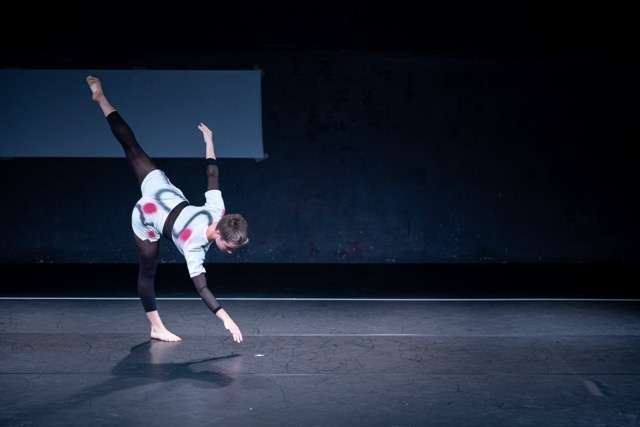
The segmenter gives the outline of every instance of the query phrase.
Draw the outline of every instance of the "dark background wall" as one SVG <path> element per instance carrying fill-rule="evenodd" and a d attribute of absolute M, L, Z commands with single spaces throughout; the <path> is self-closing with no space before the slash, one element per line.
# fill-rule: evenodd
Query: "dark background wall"
<path fill-rule="evenodd" d="M 494 30 L 477 39 L 474 25 L 439 45 L 432 31 L 411 30 L 405 39 L 378 35 L 367 43 L 348 23 L 368 22 L 356 28 L 372 30 L 373 24 L 353 13 L 333 22 L 338 34 L 322 39 L 309 30 L 321 28 L 323 20 L 315 16 L 308 28 L 301 17 L 296 24 L 267 34 L 264 41 L 245 39 L 225 42 L 193 29 L 182 38 L 144 38 L 152 24 L 109 37 L 97 34 L 92 50 L 83 49 L 83 34 L 95 35 L 87 23 L 48 29 L 45 48 L 27 39 L 8 48 L 4 66 L 42 68 L 195 68 L 218 69 L 258 68 L 263 70 L 263 135 L 267 161 L 228 160 L 221 162 L 221 185 L 228 212 L 241 212 L 249 222 L 252 245 L 232 256 L 208 253 L 209 263 L 363 263 L 605 261 L 638 259 L 635 195 L 637 157 L 632 149 L 637 139 L 638 63 L 619 46 L 613 50 L 593 37 L 574 44 L 569 36 L 550 44 L 553 32 L 534 34 L 509 23 L 513 38 Z M 68 263 L 136 262 L 129 221 L 131 209 L 140 192 L 124 158 L 116 159 L 2 159 L 0 174 L 6 189 L 0 217 L 5 229 L 0 245 L 0 262 Z M 158 159 L 158 163 L 194 203 L 203 202 L 204 168 L 198 160 Z M 178 252 L 167 244 L 161 249 L 163 262 L 181 262 Z"/>

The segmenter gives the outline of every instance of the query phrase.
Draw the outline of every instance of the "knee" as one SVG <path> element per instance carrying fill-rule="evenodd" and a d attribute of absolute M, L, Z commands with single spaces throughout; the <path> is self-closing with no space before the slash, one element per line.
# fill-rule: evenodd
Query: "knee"
<path fill-rule="evenodd" d="M 157 265 L 157 261 L 155 257 L 149 257 L 141 256 L 139 259 L 139 268 L 140 274 L 147 277 L 151 277 L 155 276 L 156 269 Z"/>

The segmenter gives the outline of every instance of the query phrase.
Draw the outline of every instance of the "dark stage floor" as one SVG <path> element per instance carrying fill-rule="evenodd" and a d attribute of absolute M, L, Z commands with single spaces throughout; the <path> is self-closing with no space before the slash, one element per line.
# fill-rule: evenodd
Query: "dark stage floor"
<path fill-rule="evenodd" d="M 4 426 L 44 425 L 48 426 L 131 425 L 179 426 L 427 426 L 637 426 L 640 418 L 640 302 L 544 301 L 258 301 L 221 300 L 243 332 L 244 343 L 234 344 L 219 320 L 213 317 L 200 300 L 160 300 L 159 308 L 166 325 L 185 340 L 176 344 L 148 340 L 146 319 L 138 300 L 0 300 L 0 424 Z"/>

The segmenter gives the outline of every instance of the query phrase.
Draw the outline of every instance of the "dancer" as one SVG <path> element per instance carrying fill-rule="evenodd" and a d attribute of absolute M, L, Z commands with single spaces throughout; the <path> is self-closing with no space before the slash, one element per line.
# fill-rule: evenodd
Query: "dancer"
<path fill-rule="evenodd" d="M 239 214 L 225 214 L 225 207 L 219 187 L 218 164 L 215 156 L 212 131 L 202 122 L 197 128 L 202 132 L 206 147 L 207 190 L 204 194 L 206 201 L 203 206 L 192 206 L 179 188 L 173 185 L 163 171 L 157 168 L 138 143 L 131 129 L 105 96 L 100 80 L 93 76 L 88 76 L 86 80 L 92 92 L 92 99 L 99 105 L 114 135 L 121 145 L 140 185 L 142 196 L 136 203 L 132 212 L 132 227 L 139 256 L 139 268 L 137 290 L 151 327 L 150 338 L 166 341 L 182 341 L 180 337 L 169 331 L 164 325 L 157 311 L 154 282 L 159 253 L 159 240 L 161 235 L 173 241 L 179 251 L 185 258 L 189 274 L 199 295 L 211 311 L 223 321 L 224 326 L 238 343 L 243 342 L 241 331 L 208 288 L 203 264 L 206 252 L 214 241 L 219 250 L 230 254 L 248 243 L 246 220 Z"/>

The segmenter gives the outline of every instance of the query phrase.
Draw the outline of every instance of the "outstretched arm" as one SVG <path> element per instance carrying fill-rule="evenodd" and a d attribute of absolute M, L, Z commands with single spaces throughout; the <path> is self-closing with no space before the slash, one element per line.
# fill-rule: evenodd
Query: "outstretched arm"
<path fill-rule="evenodd" d="M 238 327 L 222 307 L 210 290 L 207 285 L 206 276 L 203 272 L 201 274 L 193 277 L 192 279 L 198 293 L 207 306 L 214 314 L 223 321 L 225 327 L 233 336 L 234 341 L 239 343 L 242 342 L 242 335 Z"/>
<path fill-rule="evenodd" d="M 207 191 L 216 189 L 219 190 L 219 170 L 217 165 L 217 161 L 214 150 L 213 138 L 212 131 L 207 126 L 202 123 L 200 123 L 197 128 L 202 132 L 206 147 L 207 177 Z"/>
<path fill-rule="evenodd" d="M 221 304 L 217 300 L 208 287 L 205 273 L 200 273 L 202 274 L 192 277 L 192 280 L 197 291 L 200 296 L 205 303 L 212 312 L 217 315 L 222 308 Z"/>

